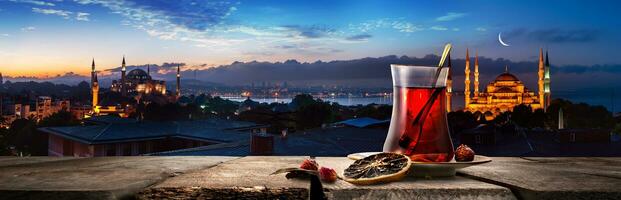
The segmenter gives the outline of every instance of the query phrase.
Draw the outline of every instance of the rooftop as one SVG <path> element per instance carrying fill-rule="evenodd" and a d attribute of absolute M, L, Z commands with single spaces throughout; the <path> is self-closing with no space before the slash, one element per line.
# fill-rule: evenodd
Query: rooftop
<path fill-rule="evenodd" d="M 250 122 L 216 119 L 166 122 L 140 121 L 115 117 L 103 117 L 91 119 L 94 125 L 69 126 L 61 127 L 44 127 L 38 129 L 44 132 L 75 140 L 87 144 L 100 144 L 116 142 L 148 140 L 169 137 L 183 137 L 201 140 L 221 143 L 238 141 L 248 139 L 248 133 L 243 133 L 235 130 L 245 130 L 264 126 Z"/>
<path fill-rule="evenodd" d="M 343 125 L 361 128 L 372 126 L 374 125 L 387 124 L 390 122 L 390 119 L 382 120 L 367 117 L 364 117 L 360 118 L 355 118 L 342 121 L 334 123 L 336 125 Z"/>
<path fill-rule="evenodd" d="M 341 128 L 318 129 L 305 132 L 288 134 L 286 138 L 275 136 L 274 143 L 273 155 L 282 156 L 299 156 L 303 155 L 318 156 L 345 156 L 352 153 L 358 152 L 381 151 L 383 144 L 376 142 L 385 140 L 387 131 L 383 129 L 368 129 L 349 127 L 339 127 Z M 228 144 L 214 145 L 157 153 L 152 155 L 179 156 L 210 156 L 214 155 L 237 156 L 245 156 L 250 155 L 250 143 L 247 137 L 243 141 L 233 142 Z"/>

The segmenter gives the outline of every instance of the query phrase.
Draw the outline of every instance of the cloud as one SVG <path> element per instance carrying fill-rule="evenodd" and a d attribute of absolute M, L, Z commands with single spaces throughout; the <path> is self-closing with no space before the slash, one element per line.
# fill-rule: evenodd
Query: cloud
<path fill-rule="evenodd" d="M 439 21 L 451 21 L 456 19 L 461 18 L 467 15 L 466 13 L 448 12 L 446 15 L 438 17 L 434 20 Z"/>
<path fill-rule="evenodd" d="M 550 29 L 543 29 L 531 30 L 523 28 L 517 28 L 506 33 L 508 34 L 503 34 L 503 37 L 510 38 L 520 38 L 539 42 L 550 43 L 578 43 L 589 42 L 597 40 L 599 36 L 599 32 L 594 30 L 588 29 L 581 29 L 565 30 L 556 28 Z"/>
<path fill-rule="evenodd" d="M 528 36 L 533 39 L 543 42 L 556 43 L 586 42 L 590 42 L 596 40 L 599 35 L 598 31 L 584 29 L 576 30 L 571 30 L 549 29 L 542 30 L 536 30 L 529 33 Z"/>
<path fill-rule="evenodd" d="M 333 33 L 334 33 L 334 29 L 329 28 L 325 26 L 314 25 L 312 26 L 289 25 L 288 25 L 282 26 L 282 28 L 286 31 L 290 32 L 289 37 L 315 38 L 319 38 L 328 36 Z"/>
<path fill-rule="evenodd" d="M 0 34 L 0 36 L 5 37 L 9 37 L 10 35 L 11 34 L 4 33 L 2 34 Z"/>
<path fill-rule="evenodd" d="M 529 31 L 527 29 L 523 28 L 518 28 L 506 32 L 502 32 L 503 34 L 502 33 L 503 38 L 510 39 L 512 39 L 522 37 L 528 34 Z"/>
<path fill-rule="evenodd" d="M 483 32 L 488 30 L 487 29 L 483 27 L 478 27 L 474 30 L 479 31 Z"/>
<path fill-rule="evenodd" d="M 406 22 L 395 21 L 391 23 L 392 27 L 400 32 L 410 33 L 422 30 L 422 28 L 411 23 L 407 22 Z"/>
<path fill-rule="evenodd" d="M 32 8 L 32 11 L 36 13 L 39 13 L 49 15 L 55 15 L 60 16 L 66 19 L 69 19 L 72 12 L 63 10 L 51 9 L 44 9 L 38 8 L 34 7 L 36 8 Z"/>
<path fill-rule="evenodd" d="M 441 26 L 433 26 L 429 29 L 439 31 L 444 31 L 448 30 L 448 28 Z"/>
<path fill-rule="evenodd" d="M 32 4 L 40 6 L 55 6 L 55 4 L 50 2 L 35 0 L 9 0 L 9 1 L 17 3 L 25 3 Z"/>
<path fill-rule="evenodd" d="M 168 73 L 176 73 L 176 66 L 180 66 L 185 69 L 186 63 L 179 62 L 164 62 L 164 63 L 157 65 L 159 64 L 153 64 L 131 65 L 127 65 L 126 67 L 128 72 L 135 69 L 141 69 L 145 71 L 147 70 L 147 66 L 149 66 L 150 71 L 153 73 L 165 74 Z M 109 74 L 112 73 L 121 72 L 121 66 L 119 66 L 114 68 L 106 69 L 102 72 L 105 74 Z"/>
<path fill-rule="evenodd" d="M 279 46 L 275 46 L 275 48 L 286 49 L 292 49 L 298 47 L 295 45 L 277 45 Z"/>
<path fill-rule="evenodd" d="M 348 29 L 350 29 L 365 33 L 378 29 L 384 29 L 388 28 L 396 30 L 399 32 L 410 33 L 422 30 L 424 29 L 421 26 L 413 24 L 409 22 L 404 21 L 400 19 L 395 19 L 383 18 L 385 19 L 370 20 L 363 22 L 359 24 L 350 24 Z"/>
<path fill-rule="evenodd" d="M 89 13 L 79 12 L 76 15 L 76 20 L 81 21 L 88 21 L 90 20 L 89 17 L 90 14 Z"/>
<path fill-rule="evenodd" d="M 618 65 L 595 65 L 591 66 L 577 65 L 568 65 L 560 67 L 558 67 L 552 68 L 555 70 L 560 73 L 569 73 L 578 74 L 593 73 L 597 72 L 610 73 L 621 73 L 621 64 L 616 64 Z"/>
<path fill-rule="evenodd" d="M 361 34 L 352 36 L 346 38 L 346 40 L 351 41 L 366 41 L 372 37 L 372 35 L 368 34 Z"/>
<path fill-rule="evenodd" d="M 185 0 L 171 1 L 163 0 L 141 1 L 128 1 L 120 0 L 116 1 L 98 0 L 73 0 L 78 3 L 85 5 L 98 5 L 108 9 L 117 14 L 123 16 L 122 24 L 144 31 L 151 36 L 164 40 L 176 40 L 186 42 L 192 42 L 199 47 L 226 46 L 232 46 L 244 41 L 241 39 L 234 39 L 223 37 L 217 37 L 215 33 L 235 32 L 243 30 L 235 26 L 230 26 L 226 24 L 226 18 L 237 10 L 235 2 L 223 1 L 203 1 Z M 242 29 L 247 31 L 250 29 Z"/>
<path fill-rule="evenodd" d="M 70 19 L 74 16 L 74 12 L 65 10 L 53 9 L 46 9 L 33 7 L 31 12 L 38 13 L 48 15 L 56 15 L 64 18 L 65 19 Z M 89 15 L 91 14 L 84 12 L 77 12 L 75 15 L 75 19 L 79 21 L 89 21 Z"/>
<path fill-rule="evenodd" d="M 36 27 L 32 26 L 27 26 L 29 27 L 25 27 L 21 28 L 21 31 L 24 32 L 32 32 L 36 30 Z"/>

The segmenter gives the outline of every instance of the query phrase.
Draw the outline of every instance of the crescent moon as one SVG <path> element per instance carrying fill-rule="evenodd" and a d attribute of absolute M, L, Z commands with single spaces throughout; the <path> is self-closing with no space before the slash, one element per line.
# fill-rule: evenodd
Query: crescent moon
<path fill-rule="evenodd" d="M 501 31 L 498 35 L 498 41 L 504 46 L 508 46 L 506 47 L 510 46 L 510 45 L 504 42 L 501 37 Z"/>

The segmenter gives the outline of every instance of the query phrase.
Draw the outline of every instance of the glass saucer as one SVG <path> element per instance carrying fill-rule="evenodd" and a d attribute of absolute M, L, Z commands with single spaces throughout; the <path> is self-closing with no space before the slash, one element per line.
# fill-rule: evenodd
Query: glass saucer
<path fill-rule="evenodd" d="M 421 162 L 413 161 L 410 169 L 407 175 L 418 177 L 438 177 L 455 176 L 456 170 L 459 169 L 485 163 L 493 161 L 488 157 L 480 155 L 475 155 L 474 161 L 458 162 L 453 159 L 449 162 Z M 371 155 L 377 154 L 382 152 L 361 152 L 359 153 L 354 153 L 347 156 L 350 159 L 354 160 L 358 160 Z"/>

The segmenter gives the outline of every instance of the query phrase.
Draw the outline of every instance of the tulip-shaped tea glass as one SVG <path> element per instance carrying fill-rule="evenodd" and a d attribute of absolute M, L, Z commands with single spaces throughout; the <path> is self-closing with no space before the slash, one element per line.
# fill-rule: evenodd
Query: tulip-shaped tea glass
<path fill-rule="evenodd" d="M 438 67 L 420 66 L 391 65 L 394 98 L 392 116 L 388 134 L 383 147 L 383 152 L 395 152 L 407 155 L 414 161 L 425 162 L 447 162 L 452 160 L 454 155 L 454 151 L 452 142 L 449 133 L 446 114 L 446 82 L 449 68 L 442 68 L 438 71 Z"/>

